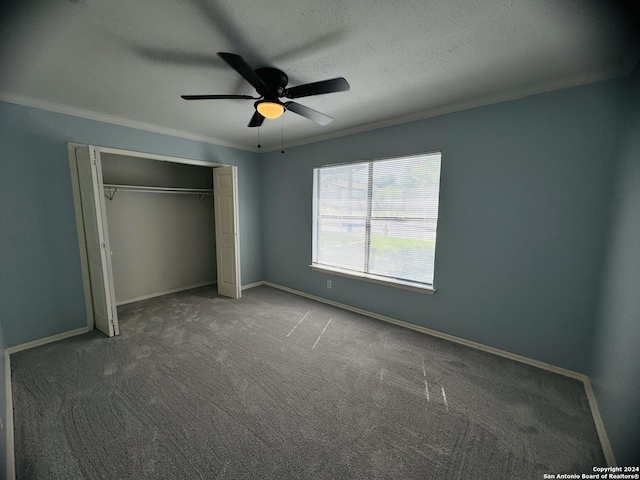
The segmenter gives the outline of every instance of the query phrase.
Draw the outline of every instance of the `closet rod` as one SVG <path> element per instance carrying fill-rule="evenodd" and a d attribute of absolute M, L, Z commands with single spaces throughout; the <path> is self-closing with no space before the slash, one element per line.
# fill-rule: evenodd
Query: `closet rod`
<path fill-rule="evenodd" d="M 117 191 L 125 191 L 139 193 L 159 193 L 182 194 L 192 194 L 199 195 L 201 200 L 205 196 L 209 196 L 213 194 L 213 189 L 202 189 L 188 188 L 160 187 L 142 186 L 130 185 L 108 184 L 104 184 L 105 196 L 111 200 L 113 199 Z"/>

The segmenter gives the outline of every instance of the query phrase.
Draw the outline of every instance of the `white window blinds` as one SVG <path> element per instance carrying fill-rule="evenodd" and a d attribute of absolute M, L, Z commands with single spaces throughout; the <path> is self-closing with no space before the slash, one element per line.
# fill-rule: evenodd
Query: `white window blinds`
<path fill-rule="evenodd" d="M 315 172 L 315 234 L 314 263 L 336 267 L 372 275 L 424 284 L 433 285 L 440 174 L 440 154 L 438 153 L 318 168 Z"/>

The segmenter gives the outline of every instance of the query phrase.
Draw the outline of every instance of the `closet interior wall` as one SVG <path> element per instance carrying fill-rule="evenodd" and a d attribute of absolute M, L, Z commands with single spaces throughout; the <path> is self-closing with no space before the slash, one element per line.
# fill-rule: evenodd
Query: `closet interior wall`
<path fill-rule="evenodd" d="M 215 229 L 214 220 L 212 168 L 189 165 L 103 153 L 101 157 L 104 185 L 124 185 L 146 187 L 164 187 L 168 189 L 209 189 L 208 194 L 184 194 L 168 191 L 147 192 L 122 189 L 107 191 L 110 198 L 105 200 L 109 238 L 111 247 L 116 303 L 121 304 L 194 287 L 216 283 Z"/>

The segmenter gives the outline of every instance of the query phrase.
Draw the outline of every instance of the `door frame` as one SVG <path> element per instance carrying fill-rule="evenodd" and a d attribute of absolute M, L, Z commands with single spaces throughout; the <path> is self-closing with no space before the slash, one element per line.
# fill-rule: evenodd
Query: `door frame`
<path fill-rule="evenodd" d="M 70 170 L 79 249 L 80 253 L 81 269 L 87 319 L 87 328 L 91 330 L 94 326 L 93 304 L 88 263 L 87 245 L 84 231 L 85 227 L 82 212 L 82 207 L 75 150 L 78 147 L 89 146 L 87 145 L 68 141 L 67 146 Z M 95 149 L 98 154 L 103 153 L 126 156 L 144 159 L 161 161 L 206 167 L 214 168 L 219 167 L 233 167 L 237 179 L 237 167 L 222 163 L 156 154 L 101 146 L 89 145 Z M 240 276 L 241 264 L 239 235 L 238 234 L 237 251 L 238 289 L 242 289 Z M 239 227 L 239 203 L 234 210 L 236 223 Z M 236 195 L 236 202 L 239 197 Z"/>

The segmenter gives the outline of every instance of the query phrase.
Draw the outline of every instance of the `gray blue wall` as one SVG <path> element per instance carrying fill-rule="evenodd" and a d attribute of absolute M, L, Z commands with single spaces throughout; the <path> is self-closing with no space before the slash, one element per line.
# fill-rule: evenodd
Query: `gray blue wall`
<path fill-rule="evenodd" d="M 587 374 L 592 373 L 596 325 L 596 302 L 602 286 L 602 264 L 619 136 L 621 81 L 608 82 L 568 89 L 303 146 L 268 154 L 261 160 L 264 279 L 282 285 Z M 436 256 L 435 285 L 438 291 L 432 296 L 311 271 L 312 169 L 321 165 L 438 150 L 442 151 L 441 197 Z M 326 279 L 333 280 L 333 289 L 326 289 Z"/>
<path fill-rule="evenodd" d="M 8 347 L 86 326 L 86 320 L 79 251 L 66 142 L 73 142 L 210 161 L 238 166 L 239 171 L 241 256 L 242 260 L 242 283 L 246 284 L 262 280 L 261 251 L 260 188 L 258 158 L 256 154 L 238 150 L 6 103 L 0 102 L 0 258 L 0 317 L 3 323 L 5 343 Z"/>
<path fill-rule="evenodd" d="M 619 465 L 640 465 L 640 71 L 630 81 L 629 90 L 625 95 L 628 114 L 620 148 L 620 163 L 615 184 L 616 190 L 607 252 L 605 256 L 606 264 L 599 321 L 598 340 L 595 356 L 597 367 L 592 381 L 600 409 Z"/>

